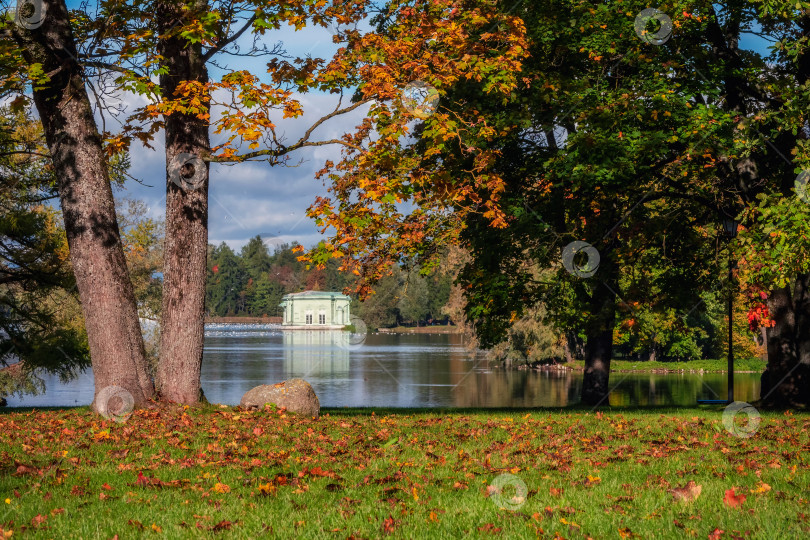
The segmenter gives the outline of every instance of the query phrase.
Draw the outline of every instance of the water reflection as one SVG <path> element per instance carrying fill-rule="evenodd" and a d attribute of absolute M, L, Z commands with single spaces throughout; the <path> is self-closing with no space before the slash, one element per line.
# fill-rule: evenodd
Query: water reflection
<path fill-rule="evenodd" d="M 349 373 L 349 350 L 341 346 L 341 332 L 332 330 L 317 330 L 313 331 L 282 331 L 282 339 L 284 354 L 284 369 L 290 378 L 297 376 L 304 378 L 308 376 L 316 376 L 320 378 L 338 379 L 347 378 Z"/>
<path fill-rule="evenodd" d="M 538 372 L 491 370 L 482 356 L 465 349 L 461 336 L 444 334 L 369 335 L 361 347 L 350 350 L 339 346 L 340 333 L 333 331 L 283 331 L 272 325 L 212 325 L 207 327 L 201 384 L 209 401 L 216 403 L 238 404 L 243 393 L 255 386 L 300 377 L 312 384 L 323 406 L 431 407 L 550 407 L 577 404 L 583 375 L 577 372 Z M 698 399 L 726 396 L 726 374 L 640 374 L 612 373 L 609 403 L 614 406 L 694 405 Z M 55 377 L 46 379 L 47 391 L 44 395 L 8 399 L 11 406 L 60 406 L 89 404 L 93 394 L 92 372 L 68 384 L 60 384 Z M 759 374 L 736 374 L 735 379 L 735 398 L 741 401 L 754 401 L 759 395 Z"/>

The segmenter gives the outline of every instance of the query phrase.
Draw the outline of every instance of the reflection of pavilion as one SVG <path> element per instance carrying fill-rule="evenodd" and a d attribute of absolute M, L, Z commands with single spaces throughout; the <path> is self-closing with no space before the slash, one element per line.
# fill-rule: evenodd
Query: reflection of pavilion
<path fill-rule="evenodd" d="M 287 374 L 298 376 L 319 376 L 337 378 L 347 377 L 349 372 L 349 350 L 340 346 L 342 331 L 316 330 L 311 331 L 300 330 L 283 333 L 284 355 L 284 367 Z"/>

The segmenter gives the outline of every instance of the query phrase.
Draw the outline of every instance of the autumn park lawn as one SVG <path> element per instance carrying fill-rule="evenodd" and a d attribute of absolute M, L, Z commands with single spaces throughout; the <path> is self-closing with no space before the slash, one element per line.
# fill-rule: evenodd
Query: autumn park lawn
<path fill-rule="evenodd" d="M 763 411 L 759 429 L 750 439 L 733 436 L 723 425 L 721 408 L 590 411 L 586 409 L 517 410 L 401 410 L 325 409 L 319 420 L 301 419 L 269 409 L 250 413 L 225 406 L 138 411 L 123 423 L 100 419 L 86 408 L 47 410 L 6 410 L 0 416 L 0 537 L 63 538 L 213 538 L 217 537 L 394 538 L 516 537 L 569 538 L 810 538 L 810 414 Z M 527 492 L 521 493 L 517 480 L 526 484 Z"/>

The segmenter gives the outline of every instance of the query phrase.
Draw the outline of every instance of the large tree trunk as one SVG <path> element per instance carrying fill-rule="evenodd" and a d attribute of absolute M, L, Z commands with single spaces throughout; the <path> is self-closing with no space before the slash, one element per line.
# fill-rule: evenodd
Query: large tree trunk
<path fill-rule="evenodd" d="M 590 314 L 589 320 L 586 330 L 587 336 L 585 348 L 585 367 L 582 391 L 582 403 L 594 406 L 606 404 L 609 393 L 609 377 L 613 346 L 613 333 L 615 322 L 616 299 L 614 292 L 617 288 L 615 268 L 609 261 L 609 254 L 603 254 L 600 266 L 596 274 L 590 279 L 594 280 L 589 310 Z"/>
<path fill-rule="evenodd" d="M 203 351 L 205 287 L 208 232 L 208 165 L 200 159 L 210 154 L 209 128 L 208 122 L 190 114 L 171 113 L 167 116 L 165 126 L 167 175 L 166 198 L 166 236 L 164 258 L 164 274 L 161 331 L 161 351 L 157 379 L 159 394 L 167 401 L 190 404 L 197 403 L 201 398 L 200 375 Z M 192 44 L 180 36 L 162 41 L 160 53 L 164 56 L 163 65 L 168 72 L 160 77 L 160 86 L 165 99 L 173 99 L 179 84 L 185 81 L 209 82 L 200 44 Z M 166 32 L 181 20 L 183 12 L 179 3 L 158 4 L 159 26 L 162 34 Z M 185 176 L 194 174 L 194 184 L 177 179 L 177 165 L 184 162 L 189 164 L 181 171 Z M 205 2 L 199 2 L 195 9 L 202 13 L 206 12 Z M 196 156 L 190 160 L 180 158 L 181 154 Z"/>
<path fill-rule="evenodd" d="M 76 61 L 76 49 L 64 0 L 46 0 L 47 19 L 42 26 L 19 35 L 27 62 L 42 64 L 44 72 L 50 75 L 50 82 L 34 90 L 34 97 L 56 172 L 60 199 L 71 259 L 84 315 L 95 382 L 95 396 L 106 387 L 119 385 L 131 393 L 136 405 L 142 404 L 153 396 L 153 384 L 149 375 L 136 304 L 121 242 L 105 154 L 82 77 L 81 68 Z M 96 408 L 106 406 L 93 401 Z"/>
<path fill-rule="evenodd" d="M 761 379 L 761 401 L 763 405 L 773 407 L 800 407 L 810 405 L 810 274 L 803 274 L 796 279 L 793 296 L 788 288 L 775 289 L 768 298 L 768 306 L 771 318 L 775 321 L 775 326 L 769 329 L 767 341 L 768 363 Z"/>

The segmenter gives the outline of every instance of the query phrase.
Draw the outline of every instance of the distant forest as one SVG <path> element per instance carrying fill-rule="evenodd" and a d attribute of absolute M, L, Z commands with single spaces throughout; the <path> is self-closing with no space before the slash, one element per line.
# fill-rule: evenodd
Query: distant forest
<path fill-rule="evenodd" d="M 307 268 L 305 263 L 298 262 L 294 244 L 277 246 L 271 251 L 260 236 L 255 236 L 237 253 L 223 242 L 218 246 L 209 245 L 206 291 L 206 311 L 209 316 L 227 317 L 236 316 L 281 316 L 279 304 L 285 294 L 309 290 L 334 291 L 342 292 L 353 285 L 354 276 L 339 270 L 339 261 L 331 260 L 324 269 Z M 452 276 L 438 269 L 424 276 L 417 270 L 394 267 L 391 275 L 383 278 L 375 289 L 376 293 L 361 303 L 353 296 L 352 313 L 362 319 L 369 328 L 389 327 L 400 325 L 424 325 L 450 322 L 444 309 L 450 299 Z"/>

